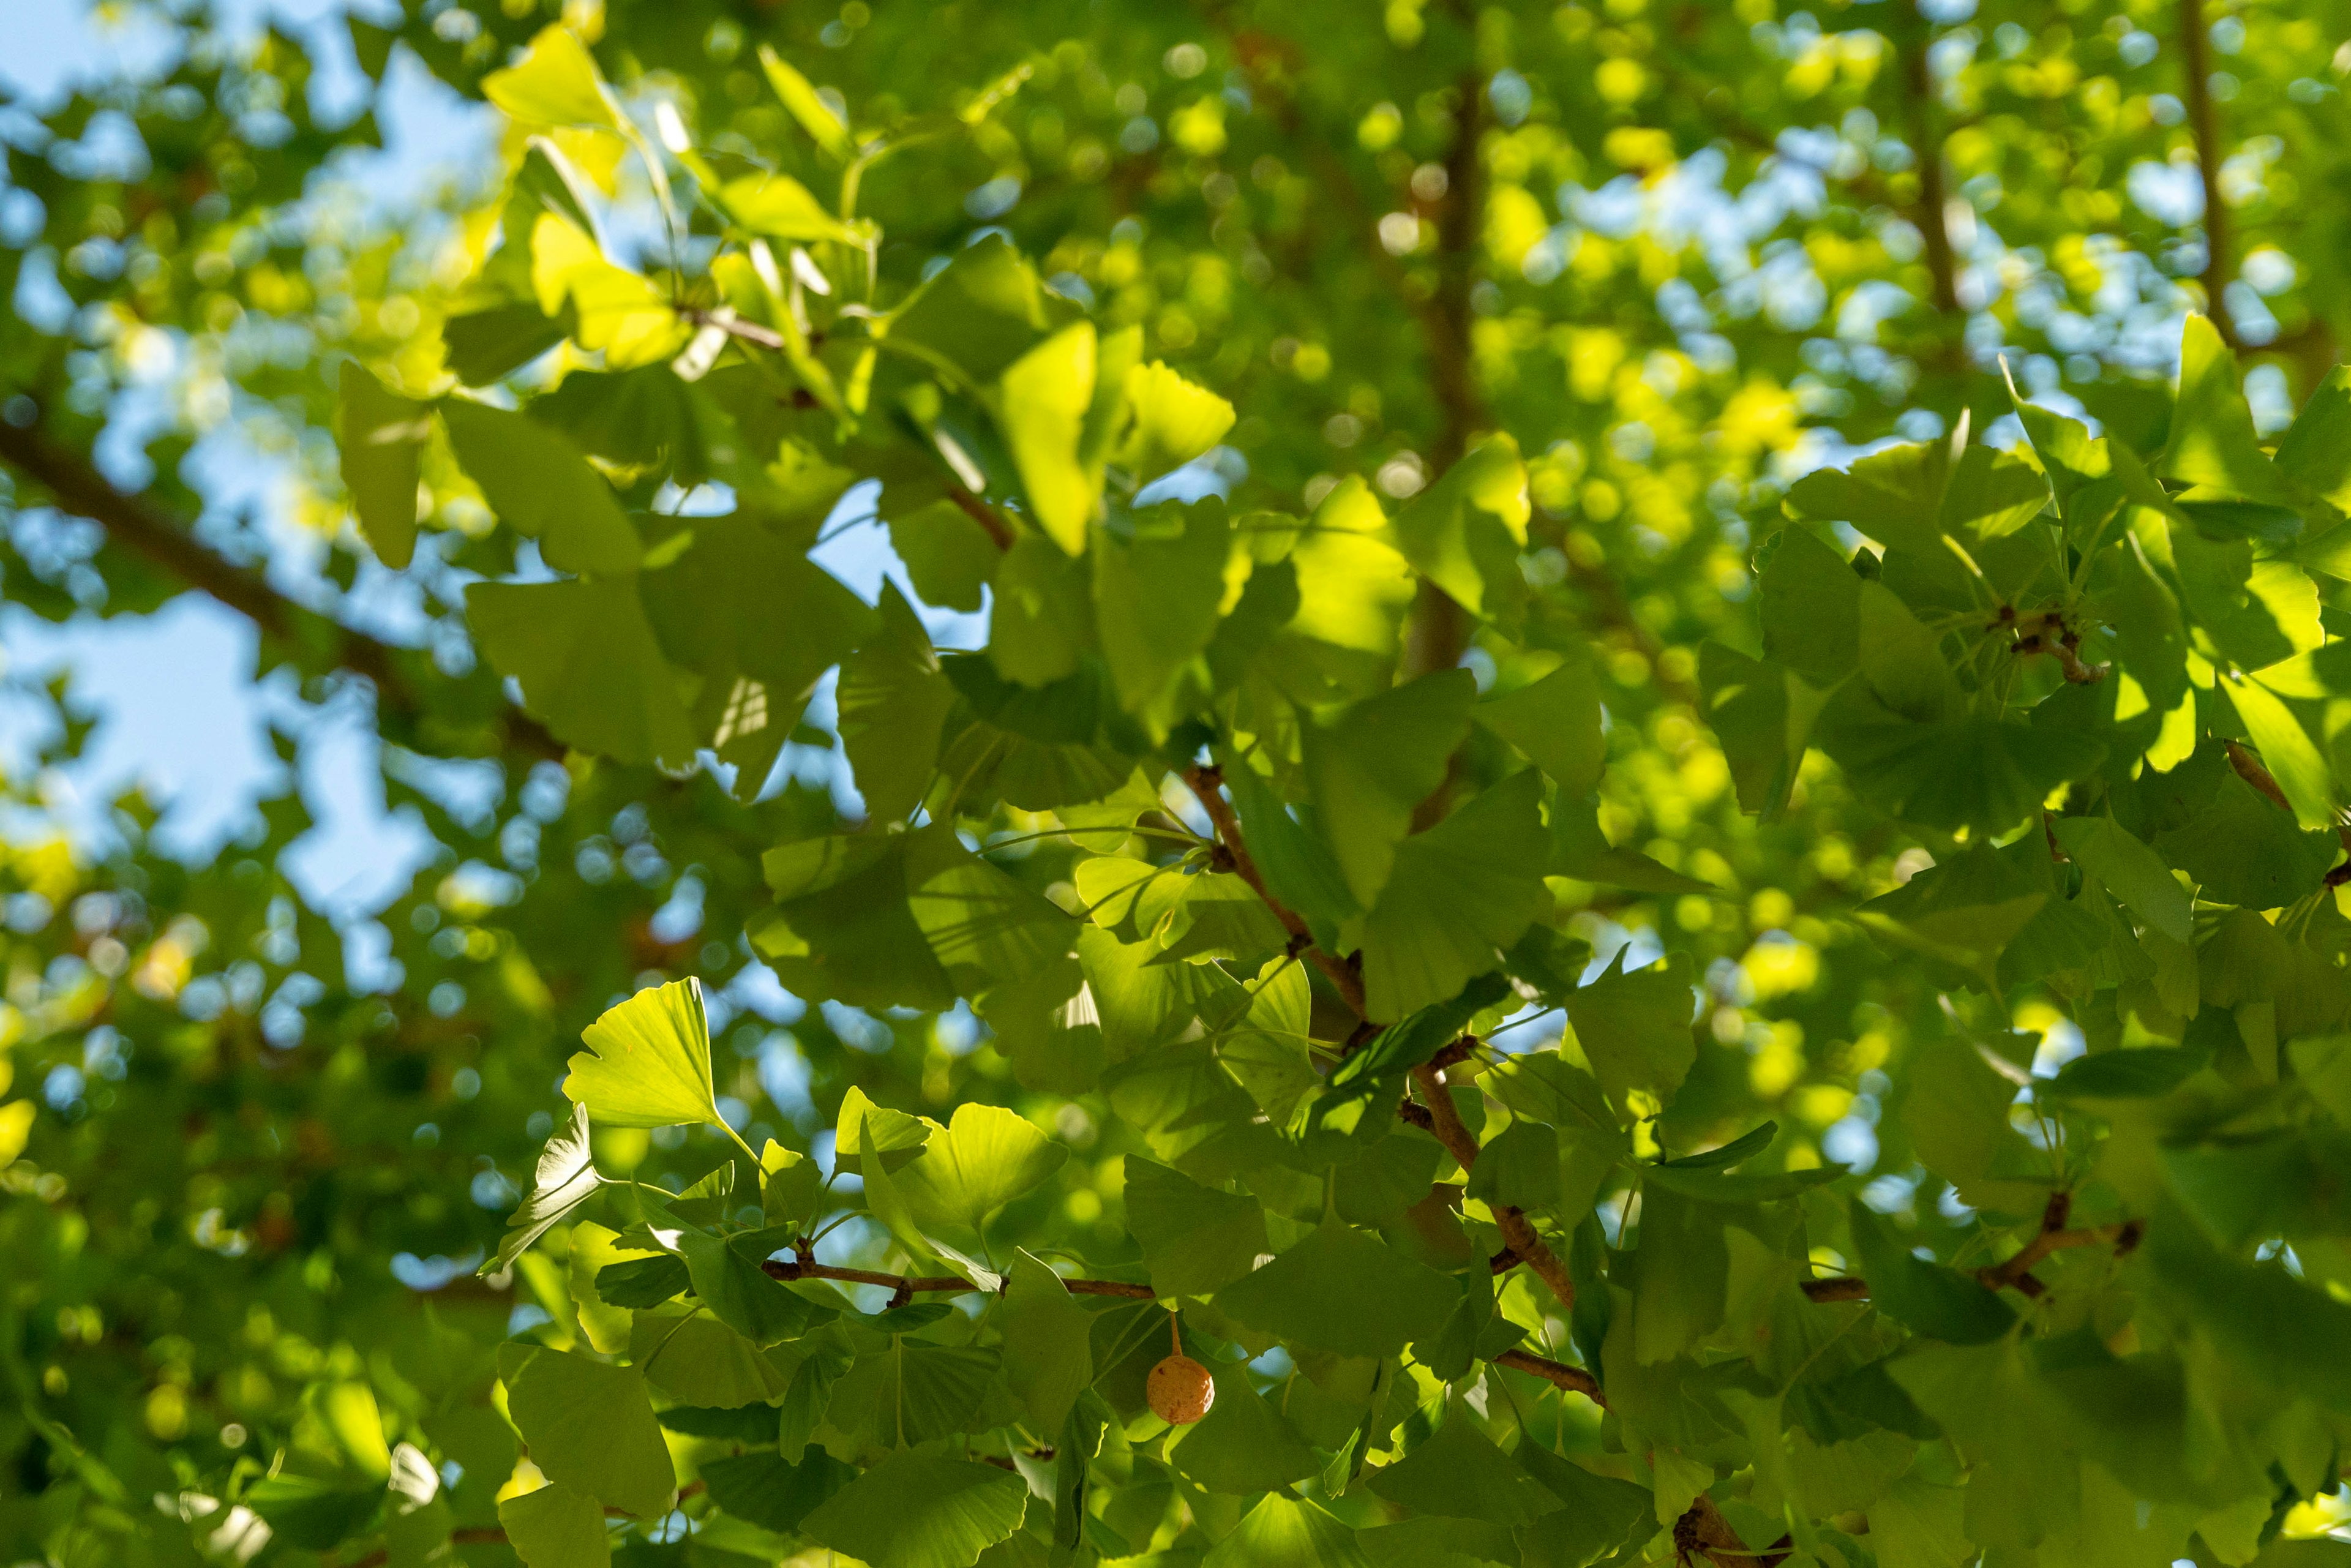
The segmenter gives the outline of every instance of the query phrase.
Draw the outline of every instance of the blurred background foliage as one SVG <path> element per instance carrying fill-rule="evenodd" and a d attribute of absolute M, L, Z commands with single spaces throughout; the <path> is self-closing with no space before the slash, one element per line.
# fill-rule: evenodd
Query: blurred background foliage
<path fill-rule="evenodd" d="M 1004 230 L 1070 295 L 1238 406 L 1241 418 L 1199 476 L 1242 505 L 1310 506 L 1346 475 L 1406 498 L 1489 430 L 1514 434 L 1531 468 L 1527 580 L 1603 652 L 1607 835 L 1720 891 L 1702 896 L 1586 889 L 1573 925 L 1601 954 L 1695 956 L 1710 1041 L 1662 1134 L 1685 1147 L 1768 1115 L 1874 1176 L 1873 1202 L 1938 1219 L 1886 1099 L 1935 992 L 1839 917 L 1926 862 L 1813 758 L 1782 821 L 1740 816 L 1724 758 L 1696 715 L 1695 647 L 1710 634 L 1751 643 L 1750 549 L 1795 477 L 1878 442 L 1972 429 L 2012 444 L 2002 361 L 2028 394 L 2159 444 L 2183 313 L 2204 309 L 2241 354 L 2257 422 L 2279 429 L 2351 329 L 2349 7 L 2324 0 L 1475 5 L 821 4 L 461 0 L 305 12 L 122 0 L 88 22 L 110 46 L 64 84 L 0 100 L 0 522 L 10 646 L 36 646 L 51 622 L 96 637 L 193 591 L 248 622 L 254 689 L 281 767 L 209 837 L 175 831 L 170 804 L 84 766 L 105 714 L 21 652 L 8 676 L 0 1133 L 0 1556 L 96 1563 L 157 1552 L 155 1497 L 217 1494 L 286 1448 L 348 1446 L 362 1400 L 459 1457 L 455 1496 L 503 1482 L 512 1439 L 459 1391 L 483 1344 L 564 1311 L 560 1286 L 530 1271 L 472 1280 L 558 1115 L 560 1064 L 584 1022 L 634 985 L 698 974 L 712 998 L 723 1106 L 747 1134 L 823 1148 L 848 1089 L 912 1110 L 996 1100 L 1053 1126 L 1076 1152 L 1038 1217 L 1120 1259 L 1120 1156 L 1086 1105 L 1024 1092 L 975 1019 L 803 1007 L 750 956 L 743 926 L 768 900 L 741 846 L 818 835 L 862 813 L 820 699 L 758 803 L 738 804 L 714 776 L 562 763 L 475 660 L 458 610 L 465 583 L 515 570 L 478 494 L 453 466 L 433 467 L 416 562 L 391 574 L 360 546 L 335 467 L 332 361 L 354 354 L 429 385 L 493 226 L 502 161 L 478 83 L 553 17 L 576 28 L 643 125 L 668 103 L 708 146 L 771 153 L 793 135 L 756 56 L 772 46 L 835 100 L 893 113 L 956 109 L 1013 70 L 1028 78 L 975 135 L 879 164 L 862 199 L 889 235 L 878 264 L 902 281 L 986 230 Z M 306 737 L 350 725 L 390 831 L 358 847 L 381 894 L 350 898 L 300 852 L 329 808 Z M 713 1134 L 599 1130 L 605 1168 L 689 1180 L 716 1157 Z M 890 559 L 851 495 L 828 565 L 870 589 Z M 2062 997 L 2018 1010 L 2049 1068 L 2082 1044 Z M 658 246 L 634 164 L 615 169 L 614 232 Z M 852 1225 L 828 1244 L 844 1260 L 884 1239 Z"/>

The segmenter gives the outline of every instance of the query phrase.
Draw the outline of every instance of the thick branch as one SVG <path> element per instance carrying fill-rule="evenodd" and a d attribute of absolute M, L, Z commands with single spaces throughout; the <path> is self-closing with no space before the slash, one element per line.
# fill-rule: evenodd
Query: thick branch
<path fill-rule="evenodd" d="M 768 1275 L 780 1281 L 820 1279 L 886 1287 L 899 1294 L 931 1293 L 964 1294 L 983 1292 L 970 1281 L 956 1276 L 922 1277 L 785 1260 L 769 1260 L 761 1266 Z M 1155 1299 L 1156 1293 L 1150 1285 L 1107 1280 L 1064 1278 L 1061 1281 L 1069 1292 L 1145 1301 Z"/>
<path fill-rule="evenodd" d="M 1366 1006 L 1361 977 L 1351 964 L 1316 946 L 1305 921 L 1271 894 L 1245 843 L 1236 812 L 1221 792 L 1221 771 L 1211 764 L 1186 768 L 1183 778 L 1209 817 L 1220 844 L 1234 871 L 1255 892 L 1290 936 L 1291 950 L 1304 955 L 1328 976 L 1343 998 L 1359 1018 L 1365 1015 Z"/>
<path fill-rule="evenodd" d="M 1543 1241 L 1523 1212 L 1515 1207 L 1493 1205 L 1497 1226 L 1509 1248 L 1548 1285 L 1565 1311 L 1573 1309 L 1575 1288 L 1566 1267 Z M 1430 1129 L 1467 1174 L 1480 1149 L 1477 1138 L 1464 1124 L 1438 1071 L 1425 1064 L 1412 1070 L 1412 1078 L 1430 1117 Z"/>
<path fill-rule="evenodd" d="M 321 649 L 335 665 L 366 677 L 375 688 L 379 709 L 418 721 L 423 716 L 423 706 L 394 664 L 395 649 L 285 597 L 262 576 L 219 555 L 142 496 L 118 489 L 79 454 L 50 441 L 38 425 L 22 428 L 0 421 L 0 459 L 47 491 L 63 511 L 95 521 L 113 542 L 254 622 L 264 635 L 295 646 Z M 559 759 L 567 749 L 533 719 L 510 712 L 504 722 L 508 740 L 518 751 Z"/>
<path fill-rule="evenodd" d="M 1543 1378 L 1563 1390 L 1579 1394 L 1605 1407 L 1606 1401 L 1595 1378 L 1585 1369 L 1519 1350 L 1510 1350 L 1492 1358 L 1495 1364 L 1509 1367 Z"/>
<path fill-rule="evenodd" d="M 2097 1227 L 2074 1229 L 2065 1228 L 2071 1207 L 2071 1195 L 2063 1191 L 2051 1195 L 2038 1235 L 2016 1254 L 2001 1263 L 1978 1270 L 1977 1278 L 1989 1290 L 2014 1288 L 2032 1297 L 2041 1295 L 2043 1286 L 2029 1272 L 2035 1265 L 2057 1250 L 2090 1246 L 2112 1246 L 2118 1257 L 2134 1249 L 2144 1234 L 2144 1222 L 2135 1219 Z"/>
<path fill-rule="evenodd" d="M 1923 16 L 1913 16 L 1903 54 L 1904 82 L 1910 116 L 1910 138 L 1918 165 L 1918 198 L 1912 220 L 1921 233 L 1934 308 L 1944 324 L 1956 323 L 1960 313 L 1956 290 L 1956 267 L 1945 214 L 1949 198 L 1945 177 L 1943 141 L 1931 124 L 1936 107 L 1928 51 L 1928 25 Z"/>
<path fill-rule="evenodd" d="M 2219 131 L 2210 89 L 2209 37 L 2204 0 L 2180 0 L 2179 23 L 2188 120 L 2192 134 L 2205 201 L 2203 221 L 2207 254 L 2201 277 L 2207 313 L 2225 344 L 2234 350 L 2238 346 L 2237 334 L 2225 298 L 2231 245 L 2229 216 L 2220 188 Z"/>

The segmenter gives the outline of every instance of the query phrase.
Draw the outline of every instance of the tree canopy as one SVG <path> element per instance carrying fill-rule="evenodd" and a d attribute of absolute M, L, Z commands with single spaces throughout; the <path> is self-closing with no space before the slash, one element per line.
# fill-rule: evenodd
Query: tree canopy
<path fill-rule="evenodd" d="M 78 822 L 58 802 L 93 722 L 67 685 L 16 681 L 0 858 L 0 1561 L 59 1564 L 1297 1565 L 2314 1568 L 2351 1563 L 2351 285 L 2344 276 L 2350 7 L 2262 0 L 1334 5 L 385 2 L 301 26 L 193 4 L 118 8 L 139 61 L 0 110 L 0 580 L 13 622 L 122 623 L 195 592 L 247 619 L 287 760 L 316 714 L 367 713 L 387 801 L 417 827 L 421 865 L 379 908 L 337 905 L 298 872 L 319 813 L 294 774 L 226 843 L 190 850 L 136 791 Z M 424 177 L 383 149 L 393 119 L 471 150 Z"/>

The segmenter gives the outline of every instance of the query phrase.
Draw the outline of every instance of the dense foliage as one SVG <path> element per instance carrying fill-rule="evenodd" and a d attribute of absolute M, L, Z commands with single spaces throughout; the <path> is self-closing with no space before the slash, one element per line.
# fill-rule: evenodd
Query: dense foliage
<path fill-rule="evenodd" d="M 342 45 L 159 10 L 162 67 L 0 115 L 5 587 L 13 615 L 127 618 L 195 589 L 251 620 L 294 758 L 306 715 L 371 702 L 387 795 L 431 840 L 428 866 L 371 919 L 307 898 L 295 867 L 313 811 L 290 790 L 216 854 L 179 852 L 136 795 L 75 838 L 47 789 L 89 734 L 64 692 L 12 691 L 57 721 L 9 793 L 0 1102 L 0 1557 L 32 1563 L 1069 1564 L 1818 1563 L 1826 1568 L 2338 1563 L 2351 1401 L 2351 405 L 2336 6 L 1957 4 L 1329 7 L 539 5 L 388 5 L 347 26 L 360 76 L 487 126 L 479 166 L 406 198 L 371 189 L 374 116 L 329 113 L 312 66 Z M 267 468 L 302 534 L 216 497 L 224 463 Z"/>

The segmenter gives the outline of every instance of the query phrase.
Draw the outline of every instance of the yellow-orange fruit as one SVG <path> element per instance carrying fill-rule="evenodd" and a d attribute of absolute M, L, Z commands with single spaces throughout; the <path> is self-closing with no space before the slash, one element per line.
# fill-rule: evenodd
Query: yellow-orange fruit
<path fill-rule="evenodd" d="M 1163 1360 L 1151 1370 L 1147 1381 L 1147 1398 L 1152 1410 L 1172 1425 L 1186 1425 L 1197 1422 L 1208 1412 L 1215 1399 L 1215 1386 L 1208 1368 L 1179 1353 Z"/>

